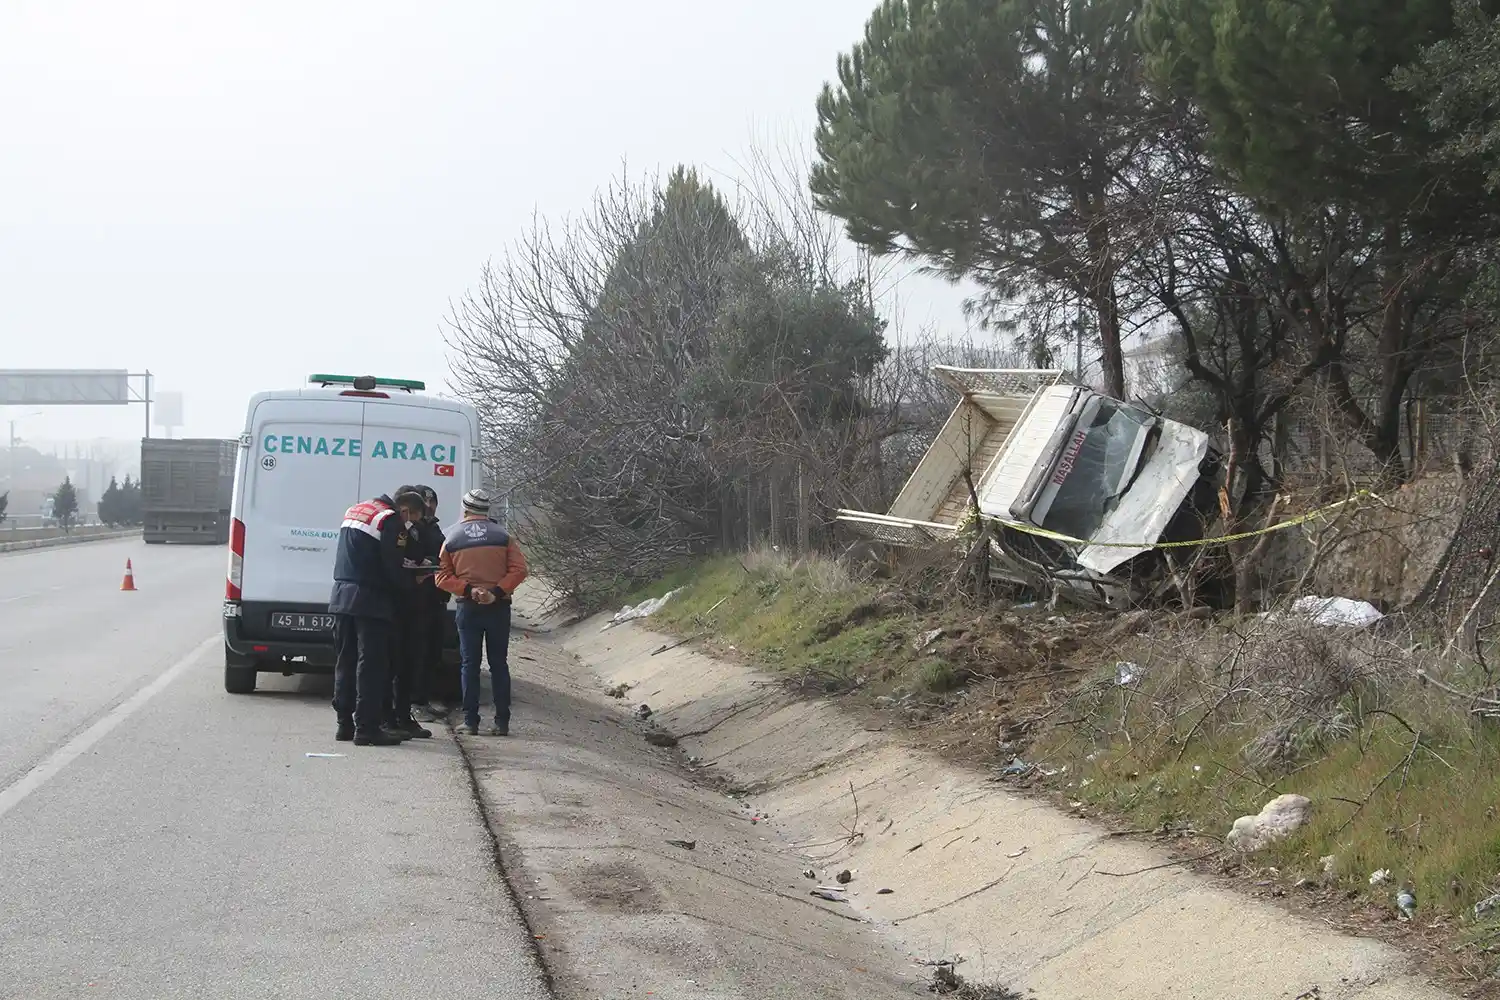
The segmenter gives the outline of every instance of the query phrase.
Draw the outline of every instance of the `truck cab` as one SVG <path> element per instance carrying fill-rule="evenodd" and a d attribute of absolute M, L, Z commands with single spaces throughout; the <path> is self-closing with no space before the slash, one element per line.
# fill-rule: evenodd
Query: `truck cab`
<path fill-rule="evenodd" d="M 401 484 L 432 486 L 439 498 L 438 518 L 446 524 L 460 517 L 460 496 L 481 481 L 480 427 L 477 412 L 469 404 L 428 395 L 420 381 L 358 376 L 314 374 L 306 387 L 259 393 L 250 399 L 240 445 L 231 504 L 229 561 L 223 610 L 226 690 L 235 693 L 253 692 L 258 672 L 326 673 L 334 666 L 333 617 L 327 612 L 336 550 L 343 513 L 356 502 L 393 493 Z M 456 664 L 456 636 L 450 607 L 444 659 Z"/>

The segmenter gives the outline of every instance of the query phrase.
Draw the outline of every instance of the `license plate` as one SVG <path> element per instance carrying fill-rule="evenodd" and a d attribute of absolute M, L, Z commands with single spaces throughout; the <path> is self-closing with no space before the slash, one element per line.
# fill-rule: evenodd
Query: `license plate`
<path fill-rule="evenodd" d="M 334 628 L 335 616 L 328 614 L 312 614 L 276 612 L 271 614 L 271 624 L 273 628 L 299 632 L 330 632 Z"/>

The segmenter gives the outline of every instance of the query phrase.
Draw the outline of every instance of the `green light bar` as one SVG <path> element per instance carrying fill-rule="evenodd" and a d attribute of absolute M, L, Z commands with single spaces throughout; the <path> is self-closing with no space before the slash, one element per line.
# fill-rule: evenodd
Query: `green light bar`
<path fill-rule="evenodd" d="M 413 391 L 425 391 L 426 387 L 425 382 L 418 380 L 412 380 L 374 377 L 374 386 L 378 387 L 397 388 Z M 364 380 L 365 376 L 358 376 L 327 374 L 313 374 L 308 377 L 308 383 L 325 385 L 336 384 L 344 384 L 353 385 L 357 379 Z"/>

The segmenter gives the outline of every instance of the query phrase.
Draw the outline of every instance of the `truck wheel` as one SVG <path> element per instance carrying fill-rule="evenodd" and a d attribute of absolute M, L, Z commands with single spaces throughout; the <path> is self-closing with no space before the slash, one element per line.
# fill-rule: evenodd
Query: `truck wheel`
<path fill-rule="evenodd" d="M 224 685 L 226 692 L 233 694 L 246 694 L 253 693 L 256 687 L 257 679 L 257 670 L 255 666 L 238 666 L 226 663 L 224 677 Z"/>

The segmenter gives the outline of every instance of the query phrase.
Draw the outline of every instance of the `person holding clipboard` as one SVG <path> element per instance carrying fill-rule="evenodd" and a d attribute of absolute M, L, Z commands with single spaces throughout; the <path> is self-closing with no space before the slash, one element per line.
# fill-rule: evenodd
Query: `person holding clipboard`
<path fill-rule="evenodd" d="M 436 561 L 426 557 L 422 523 L 426 509 L 425 499 L 415 486 L 402 486 L 397 490 L 394 500 L 404 522 L 397 540 L 404 572 L 404 585 L 395 597 L 395 615 L 390 646 L 390 679 L 385 706 L 386 728 L 409 738 L 431 738 L 432 732 L 419 724 L 412 716 L 413 684 L 420 655 L 421 582 L 432 576 L 436 569 Z"/>

